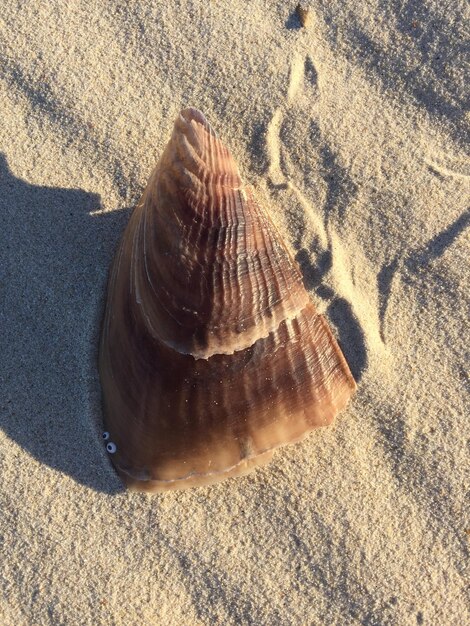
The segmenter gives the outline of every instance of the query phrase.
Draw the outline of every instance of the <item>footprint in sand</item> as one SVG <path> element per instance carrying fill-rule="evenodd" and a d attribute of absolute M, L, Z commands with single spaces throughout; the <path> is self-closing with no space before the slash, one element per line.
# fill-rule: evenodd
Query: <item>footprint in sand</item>
<path fill-rule="evenodd" d="M 289 76 L 289 83 L 285 103 L 275 110 L 267 130 L 267 146 L 269 162 L 268 175 L 272 184 L 281 184 L 287 182 L 290 156 L 288 147 L 289 143 L 287 135 L 297 134 L 296 123 L 302 125 L 305 133 L 303 121 L 304 115 L 289 115 L 289 112 L 298 110 L 303 111 L 312 109 L 312 104 L 319 99 L 318 80 L 316 69 L 312 59 L 308 56 L 304 59 L 299 55 L 295 55 L 292 61 Z"/>

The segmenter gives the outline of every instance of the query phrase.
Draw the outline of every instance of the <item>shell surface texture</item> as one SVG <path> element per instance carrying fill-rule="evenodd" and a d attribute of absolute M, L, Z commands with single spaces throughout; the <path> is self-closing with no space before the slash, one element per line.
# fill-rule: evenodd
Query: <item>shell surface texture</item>
<path fill-rule="evenodd" d="M 256 201 L 252 189 L 243 183 L 234 160 L 198 109 L 185 109 L 178 116 L 169 142 L 131 216 L 112 265 L 101 338 L 99 364 L 106 432 L 114 466 L 128 488 L 146 491 L 163 491 L 207 484 L 244 473 L 269 461 L 275 448 L 299 440 L 316 427 L 329 425 L 357 388 L 344 357 L 323 316 L 318 314 L 303 285 L 302 274 L 264 208 Z"/>

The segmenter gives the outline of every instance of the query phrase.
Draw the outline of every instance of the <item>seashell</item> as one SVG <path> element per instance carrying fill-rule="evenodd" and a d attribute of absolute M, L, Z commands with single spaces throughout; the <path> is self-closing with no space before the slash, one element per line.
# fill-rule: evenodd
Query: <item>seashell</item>
<path fill-rule="evenodd" d="M 314 428 L 330 424 L 357 388 L 344 357 L 323 316 L 318 314 L 304 287 L 299 269 L 270 218 L 255 198 L 253 189 L 243 183 L 234 159 L 198 109 L 184 109 L 175 122 L 173 133 L 125 230 L 111 270 L 100 347 L 100 369 L 106 429 L 115 447 L 111 461 L 128 487 L 148 491 L 163 491 L 211 483 L 246 472 L 269 461 L 275 448 L 301 439 Z"/>

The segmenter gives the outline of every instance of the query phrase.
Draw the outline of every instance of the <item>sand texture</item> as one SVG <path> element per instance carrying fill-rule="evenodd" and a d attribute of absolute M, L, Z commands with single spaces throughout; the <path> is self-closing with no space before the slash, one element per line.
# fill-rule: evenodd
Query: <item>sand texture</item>
<path fill-rule="evenodd" d="M 465 585 L 470 528 L 466 488 L 468 484 L 469 244 L 468 74 L 465 67 L 467 4 L 429 0 L 312 1 L 308 28 L 300 27 L 294 2 L 261 0 L 16 2 L 5 0 L 0 13 L 0 593 L 1 626 L 86 625 L 147 626 L 462 625 L 470 621 Z M 308 292 L 334 330 L 358 384 L 357 394 L 333 427 L 318 430 L 301 443 L 278 451 L 271 464 L 245 477 L 204 488 L 161 495 L 126 493 L 113 470 L 103 446 L 97 352 L 108 268 L 128 217 L 167 141 L 178 110 L 189 105 L 199 107 L 230 148 L 246 180 L 255 187 L 299 263 Z"/>

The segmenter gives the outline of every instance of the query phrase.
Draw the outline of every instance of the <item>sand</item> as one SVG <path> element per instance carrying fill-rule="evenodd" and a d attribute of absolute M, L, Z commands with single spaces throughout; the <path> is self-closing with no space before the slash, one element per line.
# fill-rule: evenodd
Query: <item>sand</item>
<path fill-rule="evenodd" d="M 309 28 L 301 28 L 294 11 L 296 2 L 231 0 L 156 2 L 7 2 L 0 15 L 0 218 L 0 555 L 0 621 L 1 625 L 108 625 L 462 625 L 470 619 L 464 584 L 469 544 L 468 468 L 469 161 L 464 151 L 469 134 L 465 78 L 465 2 L 315 0 Z M 96 360 L 107 273 L 119 237 L 169 134 L 177 112 L 188 104 L 200 108 L 233 152 L 247 181 L 255 185 L 300 264 L 308 291 L 335 331 L 358 384 L 357 395 L 332 428 L 318 430 L 302 443 L 279 451 L 270 465 L 242 478 L 199 489 L 153 496 L 124 492 L 108 460 L 101 438 L 100 391 Z"/>

